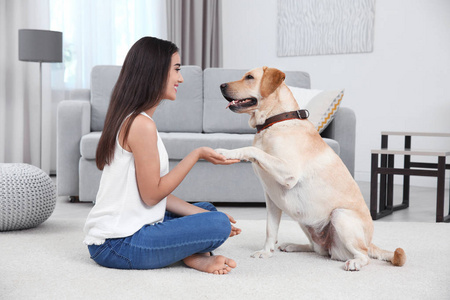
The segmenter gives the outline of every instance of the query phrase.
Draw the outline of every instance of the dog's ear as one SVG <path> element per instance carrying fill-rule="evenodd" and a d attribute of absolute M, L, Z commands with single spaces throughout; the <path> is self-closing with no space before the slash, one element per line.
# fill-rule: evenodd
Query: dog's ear
<path fill-rule="evenodd" d="M 281 84 L 284 81 L 285 77 L 285 73 L 277 69 L 273 68 L 263 67 L 264 74 L 261 80 L 260 91 L 262 97 L 265 98 L 275 91 Z"/>

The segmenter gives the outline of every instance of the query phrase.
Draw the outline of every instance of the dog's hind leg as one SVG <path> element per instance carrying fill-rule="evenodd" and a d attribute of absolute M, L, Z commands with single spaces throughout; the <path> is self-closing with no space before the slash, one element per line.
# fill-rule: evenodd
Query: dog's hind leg
<path fill-rule="evenodd" d="M 303 225 L 299 224 L 301 228 L 307 237 L 309 241 L 309 244 L 299 244 L 285 243 L 279 246 L 279 250 L 285 252 L 312 252 L 317 248 L 313 246 L 313 241 L 310 234 L 309 233 Z M 328 252 L 325 253 L 328 254 Z"/>
<path fill-rule="evenodd" d="M 358 216 L 356 216 L 354 211 L 343 209 L 337 209 L 333 211 L 331 219 L 332 225 L 334 229 L 332 246 L 330 250 L 331 258 L 338 260 L 345 261 L 344 269 L 348 271 L 359 271 L 364 266 L 368 264 L 370 260 L 368 254 L 368 246 L 367 244 L 362 221 Z"/>
<path fill-rule="evenodd" d="M 279 250 L 285 252 L 312 252 L 314 251 L 312 245 L 310 244 L 299 244 L 285 243 L 279 246 Z"/>

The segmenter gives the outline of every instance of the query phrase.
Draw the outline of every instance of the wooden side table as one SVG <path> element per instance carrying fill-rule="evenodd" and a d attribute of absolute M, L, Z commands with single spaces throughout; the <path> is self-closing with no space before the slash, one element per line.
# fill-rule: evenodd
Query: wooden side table
<path fill-rule="evenodd" d="M 371 177 L 370 200 L 370 210 L 372 218 L 376 220 L 393 213 L 395 211 L 409 207 L 410 180 L 410 176 L 429 176 L 438 178 L 437 179 L 436 222 L 450 222 L 450 208 L 449 215 L 444 217 L 445 174 L 446 169 L 450 169 L 450 164 L 445 163 L 447 156 L 450 156 L 450 150 L 445 151 L 435 150 L 411 150 L 411 140 L 412 136 L 432 137 L 450 137 L 450 134 L 443 133 L 403 132 L 382 132 L 381 145 L 381 149 L 376 149 L 371 151 Z M 394 175 L 403 175 L 403 195 L 402 204 L 397 205 L 393 205 L 393 199 Z M 388 136 L 404 136 L 404 149 L 388 149 Z M 412 162 L 411 156 L 437 157 L 438 163 Z M 395 155 L 404 155 L 404 161 L 403 168 L 394 168 L 394 161 Z M 380 175 L 380 197 L 378 206 L 378 175 Z M 381 163 L 379 167 L 379 156 L 381 156 Z"/>

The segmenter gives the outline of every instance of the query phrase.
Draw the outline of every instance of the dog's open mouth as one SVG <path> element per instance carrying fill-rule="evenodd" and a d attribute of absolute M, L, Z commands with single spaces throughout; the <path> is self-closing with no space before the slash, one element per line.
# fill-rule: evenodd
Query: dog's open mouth
<path fill-rule="evenodd" d="M 229 102 L 229 103 L 226 108 L 230 108 L 230 110 L 236 110 L 236 109 L 248 107 L 253 106 L 257 104 L 257 99 L 252 97 L 238 100 L 239 99 L 233 99 L 226 97 L 225 97 Z"/>

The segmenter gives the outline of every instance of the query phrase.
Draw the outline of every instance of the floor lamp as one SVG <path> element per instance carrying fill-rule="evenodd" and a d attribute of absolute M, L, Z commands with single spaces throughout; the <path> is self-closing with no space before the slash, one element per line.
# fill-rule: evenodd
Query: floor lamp
<path fill-rule="evenodd" d="M 39 91 L 40 99 L 40 161 L 39 165 L 42 169 L 42 135 L 43 129 L 42 121 L 43 117 L 42 112 L 42 62 L 62 62 L 62 32 L 43 30 L 23 29 L 19 29 L 19 61 L 39 62 L 40 75 L 40 93 Z"/>

